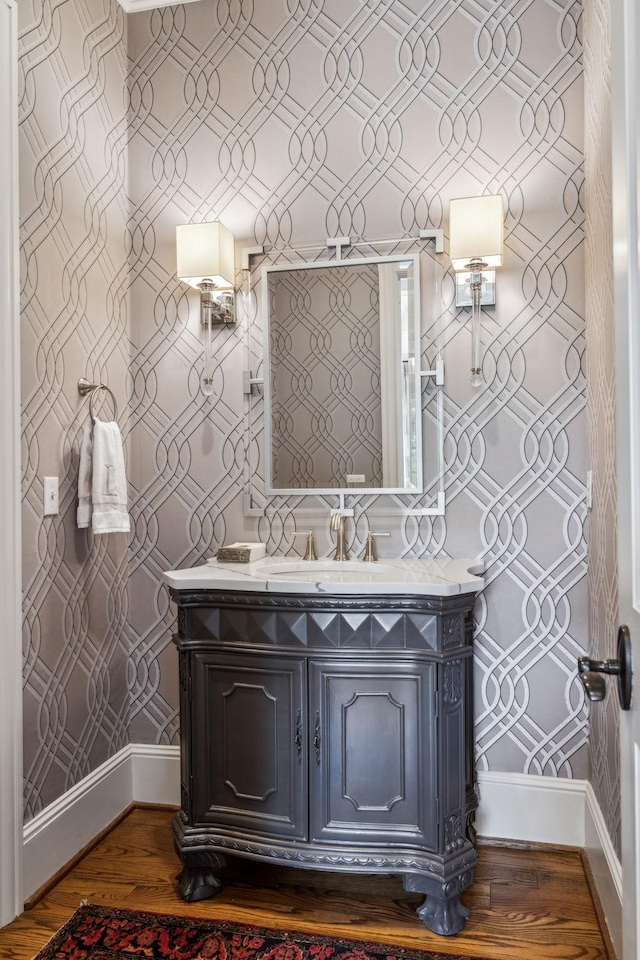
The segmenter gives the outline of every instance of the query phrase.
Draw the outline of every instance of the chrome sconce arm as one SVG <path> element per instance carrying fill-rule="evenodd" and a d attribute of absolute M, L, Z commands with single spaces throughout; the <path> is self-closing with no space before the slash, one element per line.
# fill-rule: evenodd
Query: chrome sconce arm
<path fill-rule="evenodd" d="M 483 280 L 483 270 L 487 268 L 487 264 L 483 261 L 476 260 L 469 263 L 470 279 L 470 286 L 472 302 L 471 327 L 471 369 L 470 384 L 475 387 L 481 386 L 482 382 L 481 333 L 481 299 Z"/>
<path fill-rule="evenodd" d="M 205 396 L 210 396 L 213 392 L 213 325 L 231 324 L 235 322 L 235 304 L 233 291 L 220 292 L 214 283 L 208 280 L 203 280 L 198 286 L 201 292 L 201 323 L 203 331 L 204 348 L 203 369 L 201 380 L 202 391 Z"/>

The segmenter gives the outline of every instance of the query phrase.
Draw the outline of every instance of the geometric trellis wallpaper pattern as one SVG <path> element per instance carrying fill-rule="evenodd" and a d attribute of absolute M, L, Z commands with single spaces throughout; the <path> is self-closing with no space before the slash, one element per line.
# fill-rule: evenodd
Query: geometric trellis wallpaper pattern
<path fill-rule="evenodd" d="M 292 534 L 299 512 L 291 502 L 259 519 L 244 514 L 249 467 L 241 377 L 248 342 L 250 309 L 233 330 L 216 330 L 213 397 L 198 393 L 202 354 L 196 302 L 175 276 L 175 224 L 220 218 L 243 246 L 302 247 L 339 234 L 358 240 L 416 236 L 420 228 L 447 228 L 449 198 L 500 191 L 506 206 L 506 258 L 498 280 L 498 304 L 483 317 L 484 387 L 469 387 L 469 326 L 453 315 L 451 274 L 443 282 L 447 516 L 407 517 L 401 498 L 379 497 L 366 508 L 386 512 L 389 549 L 408 555 L 484 555 L 488 587 L 476 606 L 476 736 L 479 768 L 570 777 L 587 776 L 587 714 L 574 663 L 586 646 L 585 460 L 582 74 L 578 3 L 428 2 L 424 0 L 350 0 L 346 3 L 205 0 L 128 17 L 128 176 L 114 201 L 108 199 L 111 182 L 97 168 L 92 185 L 110 211 L 129 197 L 128 230 L 108 222 L 109 248 L 128 245 L 128 278 L 112 251 L 101 320 L 114 323 L 111 340 L 97 332 L 77 341 L 61 320 L 51 362 L 63 367 L 66 396 L 50 436 L 70 461 L 66 494 L 73 501 L 73 472 L 81 415 L 68 365 L 94 343 L 112 359 L 119 399 L 125 404 L 132 533 L 122 600 L 116 646 L 125 643 L 130 739 L 139 742 L 178 742 L 176 660 L 171 638 L 173 616 L 160 571 L 197 562 L 226 541 L 259 534 L 275 550 L 294 552 Z M 89 765 L 95 760 L 73 728 L 71 749 L 36 728 L 28 732 L 32 756 L 53 752 L 52 768 L 30 766 L 29 809 L 33 812 L 79 777 L 72 749 Z M 123 35 L 116 0 L 74 0 L 77 51 L 108 22 L 120 51 Z M 101 119 L 122 81 L 121 55 L 97 57 L 94 81 Z M 56 47 L 43 0 L 32 0 L 31 41 L 22 56 L 34 64 Z M 87 705 L 74 707 L 97 744 L 118 748 L 107 724 Z M 48 638 L 49 655 L 62 656 L 74 610 L 61 601 L 63 614 Z M 52 694 L 27 674 L 27 697 L 47 712 Z M 422 348 L 428 359 L 434 357 L 438 324 L 427 322 Z M 108 584 L 107 547 L 90 545 L 101 552 L 91 572 Z M 357 503 L 353 547 L 361 549 L 367 521 Z M 57 131 L 43 125 L 36 147 L 57 144 Z M 27 601 L 37 611 L 43 600 L 27 577 Z M 118 381 L 120 356 L 129 350 L 127 382 Z M 120 139 L 110 151 L 100 147 L 120 172 Z M 106 636 L 96 659 L 111 658 L 115 648 Z M 71 81 L 56 75 L 58 97 L 62 103 Z M 34 246 L 35 264 L 44 271 L 49 253 Z M 34 545 L 47 538 L 35 520 L 29 533 Z M 328 512 L 318 539 L 328 550 Z M 26 643 L 36 666 L 43 655 Z M 34 169 L 34 192 L 45 181 Z M 66 521 L 67 557 L 73 535 Z M 37 355 L 35 338 L 26 358 Z"/>
<path fill-rule="evenodd" d="M 125 240 L 128 222 L 126 167 L 127 130 L 125 14 L 118 5 L 94 0 L 21 0 L 19 5 L 20 99 L 21 341 L 22 361 L 25 819 L 29 819 L 128 743 L 129 690 L 127 681 L 128 639 L 124 630 L 127 614 L 127 538 L 123 535 L 97 537 L 76 527 L 78 452 L 89 404 L 78 396 L 77 381 L 83 375 L 109 382 L 120 399 L 120 422 L 127 431 L 126 388 L 130 351 L 127 323 L 128 264 Z M 42 517 L 43 476 L 60 477 L 60 514 Z"/>

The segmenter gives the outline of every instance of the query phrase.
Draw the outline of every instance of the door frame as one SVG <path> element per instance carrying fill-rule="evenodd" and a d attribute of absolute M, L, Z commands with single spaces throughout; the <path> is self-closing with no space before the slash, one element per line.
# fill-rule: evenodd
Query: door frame
<path fill-rule="evenodd" d="M 637 65 L 637 45 L 640 40 L 640 17 L 636 9 L 636 0 L 611 0 L 613 246 L 616 388 L 616 453 L 618 512 L 618 560 L 619 622 L 629 625 L 633 644 L 636 672 L 640 653 L 640 598 L 638 565 L 640 556 L 635 545 L 640 527 L 640 383 L 637 377 L 640 358 L 640 263 L 638 247 L 640 239 L 640 193 L 637 182 L 640 145 L 640 72 Z M 620 769 L 623 895 L 622 926 L 622 957 L 626 960 L 636 960 L 640 955 L 640 910 L 637 900 L 639 891 L 640 791 L 640 757 L 638 753 L 638 725 L 640 721 L 640 684 L 636 675 L 631 710 L 620 714 Z"/>
<path fill-rule="evenodd" d="M 21 561 L 20 436 L 19 268 L 18 223 L 18 74 L 17 57 L 18 15 L 17 0 L 0 0 L 0 451 L 0 500 L 3 516 L 3 530 L 0 539 L 0 608 L 2 612 L 0 690 L 0 852 L 0 926 L 5 925 L 23 911 L 22 876 L 22 741 Z"/>

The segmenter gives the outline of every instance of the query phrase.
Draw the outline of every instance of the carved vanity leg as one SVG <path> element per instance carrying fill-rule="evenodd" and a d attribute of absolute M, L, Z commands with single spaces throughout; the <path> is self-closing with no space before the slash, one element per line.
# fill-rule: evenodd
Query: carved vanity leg
<path fill-rule="evenodd" d="M 209 898 L 219 893 L 223 886 L 214 871 L 223 868 L 226 859 L 220 855 L 209 855 L 207 865 L 184 865 L 182 870 L 178 877 L 178 888 L 181 898 L 189 903 Z"/>
<path fill-rule="evenodd" d="M 446 936 L 454 935 L 462 930 L 469 915 L 469 910 L 460 903 L 460 895 L 473 881 L 474 871 L 471 869 L 445 882 L 437 878 L 421 874 L 412 874 L 404 876 L 404 887 L 407 891 L 425 893 L 425 899 L 422 905 L 417 908 L 418 915 L 425 926 L 434 933 Z"/>

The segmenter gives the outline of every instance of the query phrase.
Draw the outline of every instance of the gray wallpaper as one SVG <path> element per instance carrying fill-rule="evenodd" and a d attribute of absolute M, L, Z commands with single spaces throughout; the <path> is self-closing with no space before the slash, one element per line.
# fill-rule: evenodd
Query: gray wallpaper
<path fill-rule="evenodd" d="M 585 153 L 588 190 L 586 208 L 587 225 L 585 250 L 586 278 L 588 450 L 593 486 L 593 507 L 589 515 L 589 630 L 590 656 L 602 659 L 616 656 L 615 644 L 618 625 L 615 394 L 615 359 L 613 297 L 613 227 L 612 223 L 610 9 L 609 0 L 586 0 L 584 12 L 585 78 Z M 590 712 L 590 777 L 617 854 L 621 857 L 619 710 L 617 698 L 611 684 L 606 700 L 592 705 Z"/>
<path fill-rule="evenodd" d="M 21 95 L 19 121 L 22 316 L 23 506 L 25 815 L 28 820 L 128 742 L 128 643 L 123 629 L 127 616 L 127 536 L 96 537 L 76 528 L 78 452 L 89 404 L 78 396 L 77 381 L 80 376 L 105 380 L 117 394 L 125 431 L 129 343 L 127 332 L 126 179 L 126 17 L 117 3 L 100 0 L 21 0 L 19 7 Z M 44 476 L 59 476 L 60 515 L 42 517 Z"/>
<path fill-rule="evenodd" d="M 480 768 L 581 778 L 587 773 L 587 716 L 574 662 L 586 645 L 585 458 L 582 79 L 578 2 L 465 2 L 210 0 L 128 16 L 128 191 L 124 183 L 124 130 L 121 117 L 123 24 L 114 0 L 34 1 L 23 10 L 22 54 L 27 102 L 54 101 L 23 148 L 25 261 L 39 292 L 25 307 L 26 588 L 29 811 L 53 799 L 126 738 L 125 668 L 130 710 L 128 733 L 133 742 L 178 742 L 176 657 L 171 642 L 173 616 L 160 571 L 197 563 L 224 542 L 261 536 L 273 552 L 299 552 L 291 533 L 313 524 L 326 553 L 331 497 L 270 502 L 265 517 L 245 515 L 246 492 L 259 499 L 261 423 L 245 428 L 257 401 L 243 398 L 241 373 L 259 343 L 259 302 L 245 274 L 239 324 L 215 331 L 214 396 L 198 392 L 202 356 L 197 297 L 175 277 L 175 224 L 220 217 L 242 247 L 263 244 L 272 252 L 322 243 L 327 236 L 348 235 L 386 252 L 422 249 L 426 280 L 439 274 L 443 285 L 423 323 L 423 363 L 432 364 L 439 344 L 446 363 L 445 412 L 446 517 L 419 517 L 409 511 L 433 502 L 433 488 L 422 500 L 388 497 L 354 499 L 355 522 L 349 525 L 352 553 L 358 555 L 370 526 L 393 533 L 380 554 L 485 556 L 488 587 L 476 607 L 477 752 Z M 126 561 L 117 540 L 91 543 L 73 531 L 75 455 L 86 409 L 74 395 L 76 375 L 92 368 L 129 399 L 125 425 L 133 532 Z M 421 227 L 447 227 L 448 199 L 483 192 L 502 193 L 506 202 L 506 257 L 498 278 L 497 306 L 483 314 L 484 387 L 473 391 L 468 382 L 470 338 L 467 312 L 453 309 L 453 281 L 446 260 L 414 242 L 372 244 L 384 238 L 416 237 Z M 53 523 L 38 518 L 40 477 L 61 470 L 64 513 Z M 32 212 L 49 203 L 52 219 L 39 242 L 29 240 Z M 426 432 L 433 429 L 434 389 L 427 383 L 423 398 Z M 79 187 L 72 193 L 61 190 L 59 179 L 76 168 Z M 53 448 L 63 464 L 45 465 L 33 451 Z M 85 66 L 71 76 L 58 46 Z M 103 297 L 86 296 L 92 270 Z M 66 142 L 55 125 L 71 116 Z M 67 234 L 47 242 L 68 217 Z"/>

